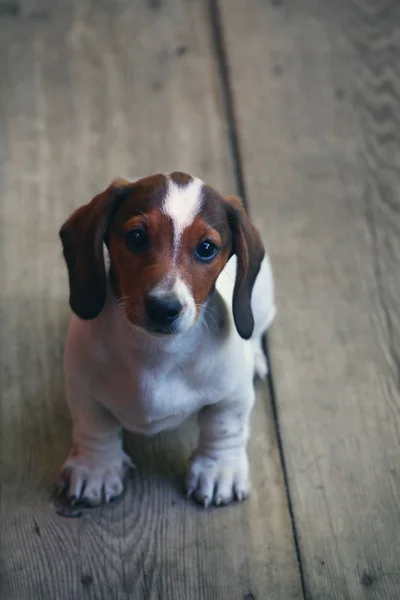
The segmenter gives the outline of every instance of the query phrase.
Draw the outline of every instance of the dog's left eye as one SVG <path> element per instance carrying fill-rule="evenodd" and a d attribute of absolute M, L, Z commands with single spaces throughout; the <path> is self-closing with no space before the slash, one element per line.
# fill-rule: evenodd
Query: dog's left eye
<path fill-rule="evenodd" d="M 196 258 L 203 262 L 207 262 L 212 260 L 216 256 L 218 252 L 218 248 L 214 243 L 209 240 L 205 240 L 200 243 L 197 247 L 195 251 Z"/>
<path fill-rule="evenodd" d="M 147 233 L 144 229 L 140 228 L 134 228 L 125 233 L 125 241 L 129 249 L 134 252 L 142 252 L 148 249 L 149 245 L 149 239 Z"/>

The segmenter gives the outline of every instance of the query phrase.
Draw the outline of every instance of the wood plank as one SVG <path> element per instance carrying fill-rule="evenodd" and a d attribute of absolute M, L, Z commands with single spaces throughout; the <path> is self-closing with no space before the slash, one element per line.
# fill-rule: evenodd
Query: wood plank
<path fill-rule="evenodd" d="M 196 438 L 192 422 L 178 432 L 149 440 L 129 436 L 128 444 L 138 468 L 121 503 L 83 513 L 81 519 L 67 519 L 57 515 L 48 498 L 71 440 L 70 419 L 63 399 L 61 355 L 69 313 L 67 302 L 67 279 L 57 232 L 60 225 L 70 212 L 104 187 L 117 175 L 137 177 L 159 171 L 182 170 L 197 174 L 220 190 L 236 191 L 219 84 L 204 4 L 201 0 L 135 3 L 134 11 L 129 0 L 105 1 L 53 2 L 51 10 L 40 19 L 0 18 L 0 171 L 0 252 L 5 265 L 0 291 L 1 353 L 2 359 L 0 457 L 2 487 L 0 501 L 0 595 L 3 600 L 92 598 L 180 600 L 264 598 L 290 600 L 301 596 L 286 499 L 266 388 L 260 387 L 251 447 L 254 493 L 246 504 L 206 512 L 184 499 L 181 491 L 185 462 Z"/>
<path fill-rule="evenodd" d="M 278 316 L 269 339 L 280 424 L 304 572 L 306 597 L 318 599 L 398 598 L 400 586 L 399 437 L 400 259 L 400 87 L 399 56 L 400 4 L 393 2 L 326 2 L 322 0 L 220 1 L 229 61 L 246 184 L 252 212 L 268 238 L 277 284 Z"/>
<path fill-rule="evenodd" d="M 8 16 L 13 16 L 15 17 L 20 11 L 20 7 L 19 3 L 14 0 L 0 0 L 0 15 L 1 17 Z"/>
<path fill-rule="evenodd" d="M 48 19 L 51 7 L 51 0 L 0 0 L 0 17 L 10 17 L 26 19 Z"/>

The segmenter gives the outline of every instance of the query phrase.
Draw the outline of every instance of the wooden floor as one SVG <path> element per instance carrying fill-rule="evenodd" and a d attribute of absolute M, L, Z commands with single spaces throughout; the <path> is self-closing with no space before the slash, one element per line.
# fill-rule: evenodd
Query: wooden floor
<path fill-rule="evenodd" d="M 0 600 L 151 599 L 157 600 L 400 599 L 400 2 L 394 0 L 91 0 L 0 0 L 0 345 L 1 354 L 0 469 Z M 58 515 L 51 497 L 53 483 L 70 444 L 71 426 L 64 400 L 61 358 L 68 317 L 67 279 L 57 232 L 65 217 L 119 175 L 135 177 L 177 169 L 197 175 L 221 191 L 244 194 L 252 216 L 267 241 L 276 277 L 278 316 L 268 338 L 272 380 L 259 386 L 250 445 L 253 493 L 247 504 L 205 511 L 185 499 L 181 491 L 186 460 L 195 442 L 195 423 L 152 440 L 131 436 L 125 442 L 138 467 L 121 502 L 71 518 Z"/>

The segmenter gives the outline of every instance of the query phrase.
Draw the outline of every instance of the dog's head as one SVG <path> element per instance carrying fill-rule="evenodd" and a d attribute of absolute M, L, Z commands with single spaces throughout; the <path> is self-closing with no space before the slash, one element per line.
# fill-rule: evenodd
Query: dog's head
<path fill-rule="evenodd" d="M 237 255 L 237 270 L 233 299 L 233 315 L 238 332 L 245 340 L 251 336 L 254 324 L 251 308 L 251 292 L 264 255 L 264 250 L 258 231 L 249 221 L 239 198 L 222 196 L 198 179 L 181 173 L 166 175 L 156 175 L 134 182 L 118 179 L 88 204 L 76 210 L 61 228 L 60 233 L 69 275 L 71 309 L 82 319 L 93 319 L 103 310 L 106 297 L 106 271 L 103 248 L 105 242 L 110 256 L 110 279 L 115 295 L 122 300 L 126 315 L 130 322 L 151 332 L 170 334 L 184 332 L 195 323 L 202 307 L 213 291 L 217 279 L 232 253 Z"/>

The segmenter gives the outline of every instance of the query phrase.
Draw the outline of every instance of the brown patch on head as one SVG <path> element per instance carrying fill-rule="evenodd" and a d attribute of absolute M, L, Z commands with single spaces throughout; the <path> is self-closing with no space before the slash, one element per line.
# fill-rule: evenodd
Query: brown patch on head
<path fill-rule="evenodd" d="M 187 185 L 191 182 L 193 178 L 189 175 L 181 172 L 174 172 L 170 174 L 170 179 L 176 184 L 183 187 Z"/>
<path fill-rule="evenodd" d="M 192 224 L 184 230 L 181 243 L 181 251 L 179 259 L 179 268 L 183 278 L 191 288 L 198 312 L 201 306 L 213 290 L 218 277 L 225 266 L 231 252 L 232 240 L 224 199 L 218 193 L 208 186 L 204 186 L 201 211 L 195 218 Z M 208 240 L 216 245 L 220 252 L 212 261 L 203 263 L 195 259 L 195 251 L 200 242 Z"/>
<path fill-rule="evenodd" d="M 131 322 L 143 326 L 146 320 L 145 302 L 148 295 L 160 281 L 164 279 L 170 270 L 173 254 L 173 225 L 170 219 L 159 210 L 159 205 L 151 206 L 149 211 L 146 207 L 137 215 L 135 196 L 128 197 L 117 213 L 110 227 L 109 238 L 109 246 L 112 268 L 110 275 L 113 287 L 117 296 L 123 299 L 127 315 Z M 148 239 L 148 247 L 145 251 L 136 253 L 129 248 L 126 242 L 126 234 L 136 228 L 144 231 Z"/>
<path fill-rule="evenodd" d="M 254 320 L 251 307 L 251 298 L 253 287 L 265 253 L 258 230 L 251 224 L 239 198 L 230 196 L 224 198 L 209 186 L 203 186 L 202 210 L 183 234 L 182 239 L 182 248 L 187 250 L 182 252 L 182 257 L 191 255 L 191 262 L 186 264 L 182 258 L 184 276 L 191 287 L 197 306 L 201 305 L 212 290 L 221 271 L 232 254 L 237 254 L 237 268 L 232 307 L 234 320 L 239 335 L 245 339 L 251 338 L 254 327 Z M 215 243 L 220 250 L 215 259 L 205 263 L 199 263 L 193 262 L 193 248 L 196 240 L 207 239 Z"/>
<path fill-rule="evenodd" d="M 114 185 L 120 184 L 125 191 L 125 196 L 124 201 L 130 201 L 130 208 L 133 215 L 148 211 L 156 207 L 160 206 L 166 194 L 167 184 L 166 177 L 161 174 L 150 176 L 132 183 L 127 182 L 120 178 L 114 181 Z"/>
<path fill-rule="evenodd" d="M 104 306 L 106 295 L 106 273 L 103 252 L 103 243 L 109 239 L 108 232 L 110 222 L 120 206 L 124 203 L 127 198 L 134 199 L 134 210 L 136 214 L 155 206 L 160 203 L 165 195 L 166 185 L 166 178 L 162 175 L 153 175 L 132 184 L 122 179 L 117 179 L 103 192 L 94 197 L 91 202 L 77 209 L 64 224 L 60 231 L 60 237 L 63 245 L 64 255 L 67 264 L 70 287 L 70 304 L 73 311 L 82 319 L 92 319 L 100 313 Z"/>

